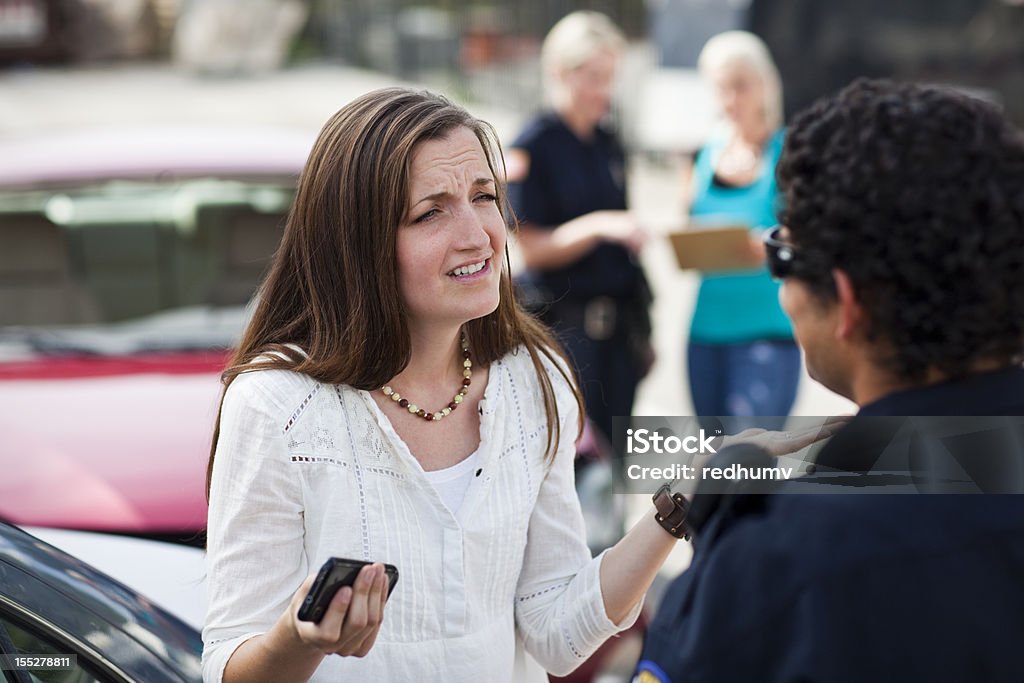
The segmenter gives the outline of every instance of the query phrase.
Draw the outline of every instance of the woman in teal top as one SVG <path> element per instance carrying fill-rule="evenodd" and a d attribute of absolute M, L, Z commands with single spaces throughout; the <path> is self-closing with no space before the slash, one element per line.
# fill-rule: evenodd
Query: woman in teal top
<path fill-rule="evenodd" d="M 764 265 L 759 233 L 775 225 L 778 196 L 775 179 L 775 166 L 782 148 L 781 91 L 778 74 L 765 45 L 756 37 L 746 32 L 732 31 L 713 37 L 701 51 L 699 70 L 712 85 L 726 121 L 698 153 L 689 177 L 690 217 L 694 226 L 745 225 L 751 230 L 750 270 L 704 273 L 690 329 L 688 349 L 688 368 L 695 413 L 708 416 L 778 416 L 776 420 L 757 420 L 755 425 L 775 429 L 781 428 L 795 398 L 800 370 L 800 354 L 793 340 L 791 327 L 778 302 L 778 284 L 772 280 Z"/>

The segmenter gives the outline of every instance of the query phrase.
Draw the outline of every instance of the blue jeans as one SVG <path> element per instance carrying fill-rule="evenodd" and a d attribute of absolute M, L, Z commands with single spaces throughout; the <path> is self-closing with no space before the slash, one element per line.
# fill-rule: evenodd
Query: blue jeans
<path fill-rule="evenodd" d="M 795 342 L 788 340 L 764 340 L 747 343 L 729 344 L 708 344 L 691 342 L 688 346 L 688 366 L 692 398 L 697 416 L 773 416 L 777 419 L 766 419 L 729 421 L 727 428 L 729 432 L 752 426 L 774 429 L 782 429 L 795 400 L 800 373 L 800 352 Z"/>

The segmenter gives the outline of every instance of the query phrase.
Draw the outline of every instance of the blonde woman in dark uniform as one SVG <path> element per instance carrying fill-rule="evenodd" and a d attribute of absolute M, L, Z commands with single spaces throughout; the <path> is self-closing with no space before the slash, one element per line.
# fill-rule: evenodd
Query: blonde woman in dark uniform
<path fill-rule="evenodd" d="M 542 47 L 542 63 L 550 109 L 533 119 L 512 144 L 508 155 L 510 202 L 521 224 L 519 242 L 527 271 L 521 290 L 533 293 L 531 305 L 554 330 L 576 366 L 588 416 L 610 439 L 613 416 L 630 416 L 637 384 L 653 360 L 649 344 L 650 322 L 648 316 L 649 291 L 637 257 L 647 235 L 627 209 L 626 159 L 616 134 L 605 125 L 624 43 L 623 35 L 606 15 L 583 10 L 566 16 L 551 29 Z"/>

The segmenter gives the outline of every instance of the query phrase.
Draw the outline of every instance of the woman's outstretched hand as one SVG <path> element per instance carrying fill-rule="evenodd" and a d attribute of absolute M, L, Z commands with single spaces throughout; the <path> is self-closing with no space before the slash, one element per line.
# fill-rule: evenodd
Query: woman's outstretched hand
<path fill-rule="evenodd" d="M 602 241 L 620 244 L 634 254 L 639 254 L 643 248 L 650 240 L 650 234 L 639 222 L 634 215 L 627 211 L 613 210 L 591 212 L 582 218 L 598 237 Z"/>

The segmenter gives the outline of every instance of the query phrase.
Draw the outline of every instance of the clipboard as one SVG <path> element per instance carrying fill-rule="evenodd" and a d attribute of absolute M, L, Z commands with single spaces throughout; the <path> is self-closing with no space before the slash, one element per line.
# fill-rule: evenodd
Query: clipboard
<path fill-rule="evenodd" d="M 750 232 L 746 226 L 733 225 L 724 227 L 701 228 L 672 232 L 668 235 L 674 251 L 679 268 L 707 271 L 728 270 L 751 270 L 757 268 L 757 264 L 751 263 L 748 256 L 749 248 Z"/>

